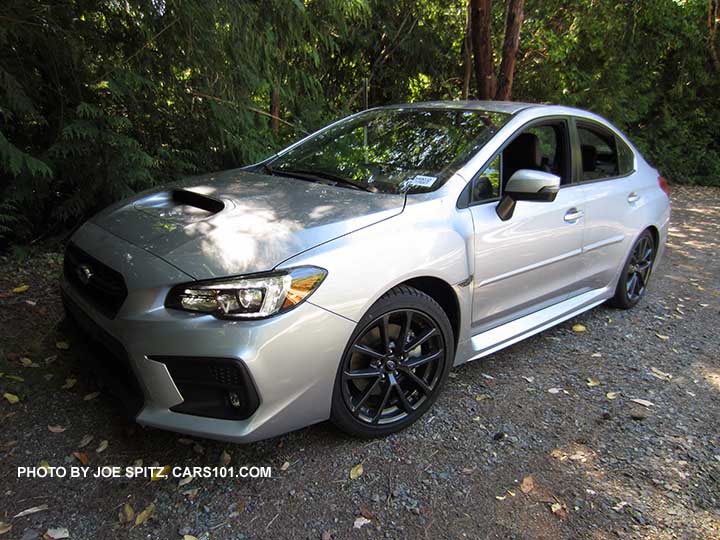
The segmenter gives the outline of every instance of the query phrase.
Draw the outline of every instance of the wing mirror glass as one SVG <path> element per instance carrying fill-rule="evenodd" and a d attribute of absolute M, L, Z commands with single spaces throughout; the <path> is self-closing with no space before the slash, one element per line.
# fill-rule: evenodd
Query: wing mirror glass
<path fill-rule="evenodd" d="M 514 212 L 516 201 L 553 202 L 559 190 L 561 178 L 554 174 L 541 171 L 526 169 L 522 169 L 515 172 L 507 182 L 501 199 L 496 209 L 497 213 L 501 220 L 505 221 L 511 218 Z"/>

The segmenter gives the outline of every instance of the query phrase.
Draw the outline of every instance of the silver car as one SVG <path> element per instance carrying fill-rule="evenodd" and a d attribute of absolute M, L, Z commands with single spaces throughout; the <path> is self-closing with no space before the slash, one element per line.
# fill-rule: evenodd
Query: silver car
<path fill-rule="evenodd" d="M 452 366 L 481 358 L 608 301 L 625 310 L 642 298 L 666 242 L 670 210 L 666 183 L 620 131 L 595 114 L 567 107 L 495 102 L 432 102 L 375 108 L 341 119 L 254 166 L 197 177 L 114 204 L 83 225 L 73 236 L 66 252 L 62 292 L 67 312 L 101 349 L 95 367 L 110 389 L 124 397 L 139 424 L 200 436 L 240 442 L 256 441 L 330 419 L 339 428 L 360 437 L 384 436 L 409 426 L 432 406 Z"/>

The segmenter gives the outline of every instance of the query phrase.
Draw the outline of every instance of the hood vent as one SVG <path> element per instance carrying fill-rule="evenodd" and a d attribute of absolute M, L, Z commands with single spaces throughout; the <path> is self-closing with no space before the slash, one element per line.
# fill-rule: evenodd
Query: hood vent
<path fill-rule="evenodd" d="M 185 205 L 203 210 L 212 214 L 215 214 L 221 211 L 225 208 L 225 204 L 221 201 L 192 191 L 184 190 L 173 190 L 171 194 L 172 196 L 172 201 L 177 204 Z"/>

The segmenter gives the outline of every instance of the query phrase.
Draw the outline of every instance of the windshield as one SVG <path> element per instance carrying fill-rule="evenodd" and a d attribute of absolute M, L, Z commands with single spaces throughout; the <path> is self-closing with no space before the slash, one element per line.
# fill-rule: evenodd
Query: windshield
<path fill-rule="evenodd" d="M 314 174 L 321 179 L 334 181 L 337 185 L 387 193 L 425 192 L 437 189 L 458 169 L 472 157 L 510 118 L 509 114 L 476 110 L 444 109 L 397 108 L 371 110 L 345 120 L 293 148 L 265 165 L 270 173 L 306 178 Z"/>

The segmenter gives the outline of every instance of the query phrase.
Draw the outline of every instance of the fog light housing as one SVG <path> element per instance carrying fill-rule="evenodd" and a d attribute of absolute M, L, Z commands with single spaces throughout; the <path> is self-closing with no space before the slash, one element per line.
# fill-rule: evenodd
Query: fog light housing
<path fill-rule="evenodd" d="M 228 398 L 231 406 L 237 409 L 241 408 L 242 404 L 240 397 L 237 393 L 233 392 L 229 392 L 228 394 Z"/>

